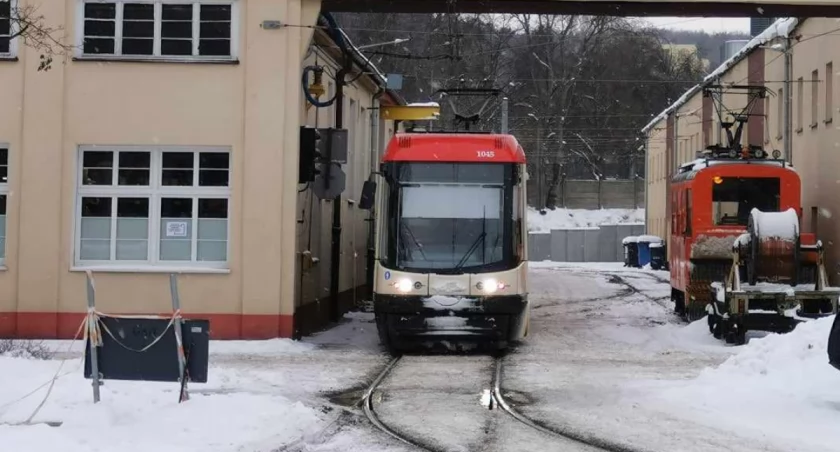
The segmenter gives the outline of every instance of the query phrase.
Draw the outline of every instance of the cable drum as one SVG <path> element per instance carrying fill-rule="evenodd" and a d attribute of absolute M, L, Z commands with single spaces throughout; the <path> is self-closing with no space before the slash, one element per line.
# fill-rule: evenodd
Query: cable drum
<path fill-rule="evenodd" d="M 797 284 L 797 272 L 799 256 L 799 218 L 795 210 L 791 208 L 782 212 L 763 212 L 757 209 L 751 211 L 747 231 L 750 236 L 748 275 L 749 283 L 753 285 L 760 280 L 764 282 Z"/>

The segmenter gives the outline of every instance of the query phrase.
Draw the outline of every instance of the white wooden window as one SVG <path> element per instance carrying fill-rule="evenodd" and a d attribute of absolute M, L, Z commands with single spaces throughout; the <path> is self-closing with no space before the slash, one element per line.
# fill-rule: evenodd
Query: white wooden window
<path fill-rule="evenodd" d="M 160 148 L 91 146 L 80 148 L 76 213 L 75 260 L 76 266 L 172 267 L 227 268 L 229 249 L 230 151 L 225 148 L 210 148 L 166 147 Z"/>
<path fill-rule="evenodd" d="M 8 190 L 8 147 L 3 145 L 0 149 L 0 266 L 5 265 L 6 233 L 7 202 Z"/>
<path fill-rule="evenodd" d="M 235 60 L 237 51 L 238 17 L 239 0 L 127 0 L 123 1 L 80 0 L 77 16 L 77 56 L 91 58 L 190 60 L 204 61 L 209 60 Z"/>
<path fill-rule="evenodd" d="M 12 16 L 17 10 L 19 0 L 0 0 L 0 58 L 10 58 L 15 56 L 17 52 L 17 43 L 18 39 L 12 37 L 18 30 L 18 25 L 11 20 Z"/>

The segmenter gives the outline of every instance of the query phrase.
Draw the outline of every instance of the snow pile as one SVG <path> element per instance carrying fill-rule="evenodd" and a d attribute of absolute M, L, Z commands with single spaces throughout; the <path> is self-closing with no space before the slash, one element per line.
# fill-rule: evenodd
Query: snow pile
<path fill-rule="evenodd" d="M 693 171 L 697 171 L 714 166 L 721 165 L 744 164 L 770 165 L 780 167 L 781 163 L 777 161 L 769 160 L 758 160 L 754 159 L 747 161 L 735 159 L 727 160 L 711 160 L 703 158 L 698 159 L 685 163 L 680 166 L 680 172 Z M 785 163 L 784 167 L 795 172 L 793 165 L 789 163 Z"/>
<path fill-rule="evenodd" d="M 648 244 L 660 243 L 663 241 L 661 237 L 650 235 L 644 235 L 637 237 L 638 242 L 643 243 L 650 243 Z"/>
<path fill-rule="evenodd" d="M 754 208 L 751 212 L 754 229 L 759 238 L 773 238 L 793 241 L 799 234 L 799 219 L 795 210 L 791 208 L 783 212 L 763 212 Z"/>
<path fill-rule="evenodd" d="M 314 345 L 297 343 L 287 339 L 270 341 L 241 342 L 238 353 L 236 343 L 211 342 L 211 364 L 208 384 L 191 384 L 191 400 L 178 404 L 178 383 L 138 382 L 106 380 L 101 388 L 101 403 L 93 404 L 91 382 L 83 378 L 83 359 L 76 354 L 66 361 L 29 359 L 16 357 L 0 357 L 0 436 L 4 450 L 32 452 L 54 450 L 65 452 L 148 451 L 172 452 L 191 450 L 213 451 L 270 450 L 316 433 L 328 419 L 322 412 L 306 406 L 298 400 L 292 378 L 267 369 L 264 355 L 272 354 L 281 361 L 290 359 L 287 355 L 300 355 L 314 349 Z M 247 355 L 252 349 L 261 355 L 261 367 L 250 367 L 253 363 L 247 359 L 235 365 L 231 361 Z M 46 394 L 50 381 L 59 375 L 43 406 L 32 419 L 32 425 L 20 425 L 34 413 Z M 233 356 L 216 355 L 216 348 L 226 348 Z M 49 427 L 46 422 L 62 423 L 57 427 Z"/>
<path fill-rule="evenodd" d="M 733 255 L 733 249 L 737 236 L 721 236 L 700 235 L 691 248 L 691 259 L 704 258 L 731 259 Z"/>
<path fill-rule="evenodd" d="M 416 102 L 414 103 L 410 103 L 406 106 L 413 107 L 423 107 L 438 108 L 440 107 L 439 103 L 435 102 Z"/>
<path fill-rule="evenodd" d="M 594 210 L 580 209 L 566 209 L 546 210 L 544 216 L 537 210 L 529 207 L 527 212 L 528 230 L 535 233 L 547 233 L 555 229 L 567 229 L 596 228 L 602 225 L 629 224 L 644 224 L 645 209 L 598 209 Z"/>
<path fill-rule="evenodd" d="M 834 316 L 800 324 L 789 334 L 770 334 L 762 338 L 754 339 L 717 367 L 704 370 L 696 379 L 689 381 L 660 382 L 649 396 L 649 401 L 677 416 L 688 417 L 693 421 L 726 428 L 737 425 L 742 434 L 752 433 L 763 438 L 770 431 L 778 440 L 779 450 L 785 450 L 783 441 L 790 442 L 798 450 L 835 450 L 840 442 L 840 429 L 836 428 L 840 403 L 840 373 L 828 364 L 827 343 Z"/>

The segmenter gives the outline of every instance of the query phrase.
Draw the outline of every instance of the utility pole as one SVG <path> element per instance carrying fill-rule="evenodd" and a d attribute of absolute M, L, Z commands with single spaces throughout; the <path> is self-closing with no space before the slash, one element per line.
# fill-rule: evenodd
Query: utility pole
<path fill-rule="evenodd" d="M 792 64 L 791 41 L 791 37 L 786 37 L 784 47 L 784 130 L 783 134 L 784 160 L 792 165 L 793 150 L 792 147 L 792 90 Z"/>

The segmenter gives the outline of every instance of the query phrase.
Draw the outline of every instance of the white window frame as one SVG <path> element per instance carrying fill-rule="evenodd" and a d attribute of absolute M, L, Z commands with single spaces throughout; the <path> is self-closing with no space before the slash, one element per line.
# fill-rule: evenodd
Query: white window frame
<path fill-rule="evenodd" d="M 76 29 L 74 57 L 80 60 L 116 60 L 149 61 L 195 62 L 238 62 L 240 19 L 240 0 L 77 0 L 75 25 Z M 121 55 L 122 35 L 122 5 L 126 3 L 139 3 L 154 4 L 154 34 L 153 55 Z M 231 5 L 231 56 L 207 56 L 197 55 L 198 50 L 200 29 L 197 5 Z M 160 55 L 162 4 L 193 4 L 193 55 Z M 114 54 L 86 54 L 83 49 L 84 39 L 84 9 L 86 3 L 117 3 Z"/>
<path fill-rule="evenodd" d="M 73 258 L 73 270 L 97 269 L 99 271 L 168 271 L 172 270 L 208 272 L 229 271 L 230 260 L 231 224 L 232 201 L 230 183 L 232 179 L 233 163 L 231 148 L 220 146 L 111 146 L 85 145 L 77 147 L 76 197 L 74 205 Z M 148 239 L 148 259 L 142 261 L 116 260 L 113 247 L 110 260 L 82 260 L 79 256 L 81 249 L 81 201 L 83 197 L 130 197 L 149 198 Z M 150 182 L 148 186 L 82 185 L 83 177 L 84 151 L 141 152 L 150 152 Z M 228 186 L 223 187 L 177 186 L 162 186 L 160 182 L 162 169 L 162 156 L 164 152 L 189 152 L 194 154 L 194 181 L 198 181 L 198 162 L 200 153 L 225 153 L 229 155 Z M 161 198 L 189 198 L 193 200 L 191 248 L 191 261 L 161 261 L 159 257 L 160 251 L 160 214 Z M 226 261 L 197 261 L 197 250 L 198 200 L 210 198 L 227 199 L 228 205 L 226 248 Z M 116 213 L 117 203 L 112 201 L 111 210 L 111 241 L 115 240 L 117 219 Z M 113 165 L 112 180 L 116 181 L 118 170 L 118 159 L 115 154 Z"/>
<path fill-rule="evenodd" d="M 0 179 L 0 196 L 6 196 L 6 211 L 4 215 L 5 217 L 4 221 L 6 222 L 5 228 L 4 243 L 8 245 L 8 227 L 9 205 L 8 193 L 9 194 L 8 180 L 4 181 Z M 10 152 L 11 152 L 9 145 L 6 143 L 0 143 L 0 148 L 6 149 L 7 153 L 7 179 L 10 178 L 8 164 L 8 160 L 11 160 Z M 3 249 L 0 250 L 4 252 L 0 256 L 0 268 L 5 268 L 7 246 Z"/>
<path fill-rule="evenodd" d="M 9 52 L 0 52 L 0 60 L 17 59 L 18 51 L 18 46 L 19 38 L 15 36 L 10 39 L 9 48 Z M 10 16 L 13 17 L 16 12 L 19 5 L 19 0 L 8 0 L 10 3 Z M 19 25 L 15 21 L 11 20 L 10 27 L 10 36 L 14 36 L 19 30 Z"/>

